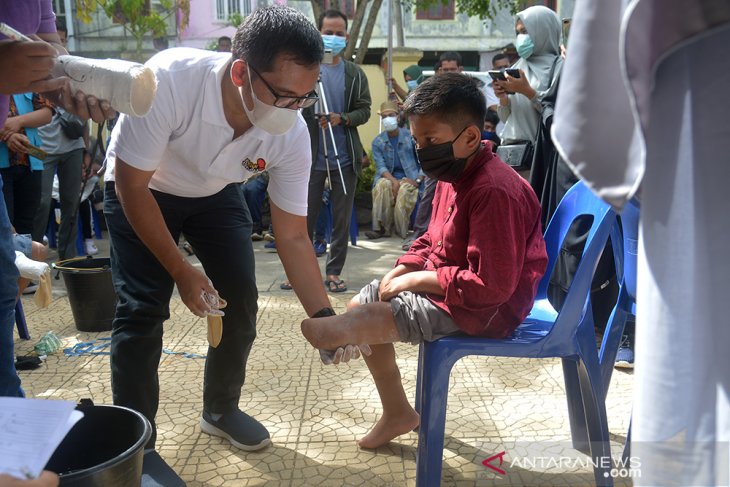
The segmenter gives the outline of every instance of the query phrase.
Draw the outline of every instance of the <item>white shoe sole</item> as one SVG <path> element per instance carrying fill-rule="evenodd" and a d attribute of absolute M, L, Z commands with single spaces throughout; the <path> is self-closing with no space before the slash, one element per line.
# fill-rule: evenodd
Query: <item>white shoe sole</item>
<path fill-rule="evenodd" d="M 229 434 L 206 421 L 205 419 L 201 418 L 200 423 L 200 427 L 203 432 L 207 434 L 224 438 L 230 441 L 231 444 L 244 451 L 256 451 L 264 448 L 271 444 L 270 438 L 267 438 L 257 444 L 251 445 L 242 444 L 233 439 Z"/>
<path fill-rule="evenodd" d="M 624 361 L 618 361 L 614 364 L 615 368 L 629 369 L 633 369 L 635 364 Z"/>

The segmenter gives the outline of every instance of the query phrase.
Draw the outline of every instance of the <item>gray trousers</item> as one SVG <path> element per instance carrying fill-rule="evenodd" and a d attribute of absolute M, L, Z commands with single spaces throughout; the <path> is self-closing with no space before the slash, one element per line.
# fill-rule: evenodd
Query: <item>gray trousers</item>
<path fill-rule="evenodd" d="M 333 225 L 329 256 L 326 266 L 326 274 L 340 276 L 345 263 L 347 255 L 351 217 L 354 201 L 355 191 L 357 183 L 357 177 L 352 166 L 348 165 L 342 168 L 342 172 L 345 182 L 347 194 L 345 196 L 338 169 L 331 170 L 332 189 L 330 193 L 330 200 L 332 208 Z M 322 206 L 322 196 L 325 186 L 327 171 L 312 170 L 310 175 L 308 195 L 308 212 L 307 219 L 308 235 L 313 235 L 320 210 Z"/>
<path fill-rule="evenodd" d="M 54 174 L 58 172 L 61 219 L 58 235 L 58 248 L 59 260 L 76 257 L 77 218 L 81 188 L 81 181 L 84 149 L 80 148 L 63 154 L 49 154 L 44 163 L 40 205 L 34 221 L 33 240 L 41 242 L 48 226 Z"/>

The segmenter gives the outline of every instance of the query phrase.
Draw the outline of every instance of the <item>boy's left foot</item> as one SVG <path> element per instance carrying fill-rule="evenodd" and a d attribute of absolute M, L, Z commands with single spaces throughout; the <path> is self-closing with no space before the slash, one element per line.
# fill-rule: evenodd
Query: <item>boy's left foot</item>
<path fill-rule="evenodd" d="M 411 431 L 419 425 L 420 419 L 419 415 L 414 409 L 410 408 L 408 412 L 402 415 L 394 417 L 388 417 L 384 414 L 367 435 L 358 441 L 358 446 L 362 448 L 371 449 L 378 448 L 385 445 L 395 438 Z"/>

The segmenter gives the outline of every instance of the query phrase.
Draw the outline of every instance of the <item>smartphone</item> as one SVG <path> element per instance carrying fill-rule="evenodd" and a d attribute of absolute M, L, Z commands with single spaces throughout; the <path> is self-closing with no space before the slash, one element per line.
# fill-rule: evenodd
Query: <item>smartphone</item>
<path fill-rule="evenodd" d="M 323 58 L 322 63 L 325 64 L 332 64 L 334 61 L 334 57 L 331 49 L 325 49 Z"/>
<path fill-rule="evenodd" d="M 28 143 L 24 143 L 26 144 L 22 144 L 26 147 L 29 155 L 36 158 L 40 160 L 44 160 L 47 157 L 48 153 L 39 148 Z"/>
<path fill-rule="evenodd" d="M 506 81 L 505 73 L 501 70 L 489 70 L 488 73 L 491 78 L 495 81 Z"/>
<path fill-rule="evenodd" d="M 518 69 L 511 68 L 507 68 L 505 71 L 508 75 L 514 78 L 520 78 L 520 70 Z"/>

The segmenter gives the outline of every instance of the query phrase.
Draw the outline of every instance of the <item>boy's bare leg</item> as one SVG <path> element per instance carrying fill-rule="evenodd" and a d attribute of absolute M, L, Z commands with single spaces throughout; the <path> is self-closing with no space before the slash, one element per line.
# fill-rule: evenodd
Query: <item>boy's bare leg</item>
<path fill-rule="evenodd" d="M 348 312 L 342 315 L 316 319 L 303 320 L 302 333 L 314 347 L 322 349 L 332 349 L 349 344 L 365 343 L 371 346 L 372 354 L 364 359 L 372 375 L 383 406 L 383 415 L 368 434 L 358 442 L 359 446 L 366 448 L 376 448 L 386 444 L 394 438 L 410 431 L 419 425 L 419 416 L 409 403 L 402 385 L 400 373 L 395 360 L 395 352 L 392 343 L 400 339 L 395 323 L 390 304 L 386 302 L 377 302 L 360 305 L 356 296 L 348 305 Z"/>
<path fill-rule="evenodd" d="M 386 302 L 377 302 L 360 305 L 355 303 L 357 296 L 348 305 L 348 313 L 329 317 L 303 320 L 301 328 L 305 337 L 315 348 L 330 350 L 350 344 L 364 344 L 373 345 L 397 342 L 400 338 L 395 323 L 390 304 Z"/>
<path fill-rule="evenodd" d="M 372 355 L 364 357 L 375 383 L 383 408 L 383 414 L 367 435 L 358 441 L 359 447 L 371 449 L 377 448 L 386 444 L 398 436 L 410 432 L 419 425 L 420 417 L 408 401 L 401 380 L 401 376 L 395 360 L 395 353 L 393 344 L 371 345 Z"/>

